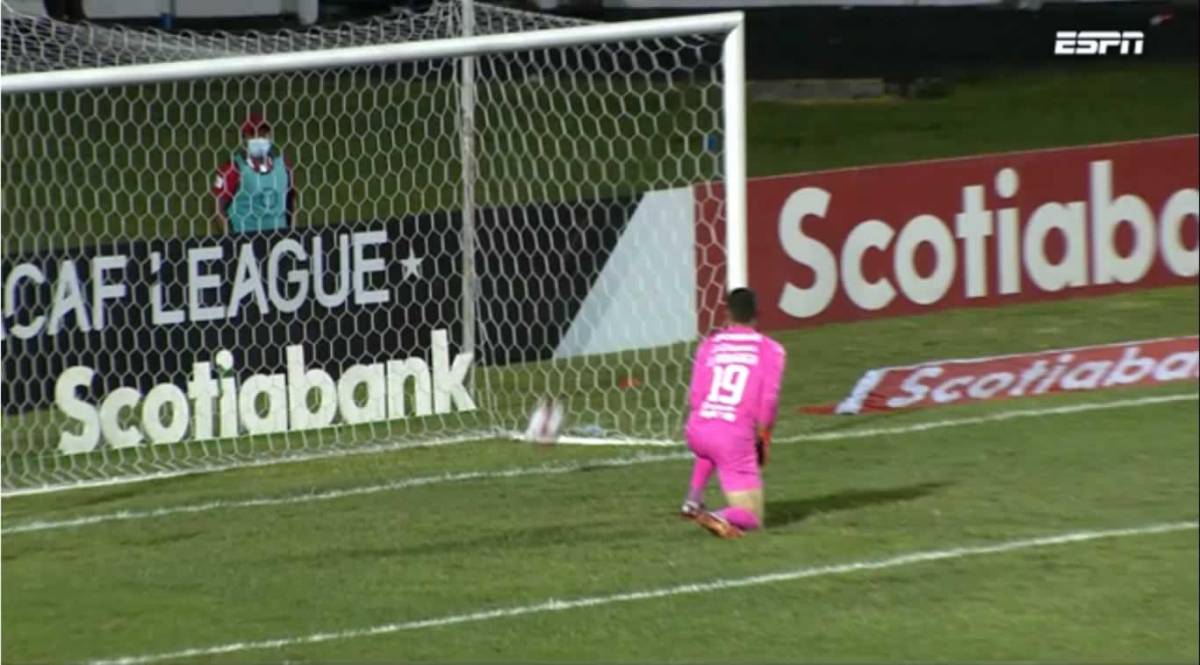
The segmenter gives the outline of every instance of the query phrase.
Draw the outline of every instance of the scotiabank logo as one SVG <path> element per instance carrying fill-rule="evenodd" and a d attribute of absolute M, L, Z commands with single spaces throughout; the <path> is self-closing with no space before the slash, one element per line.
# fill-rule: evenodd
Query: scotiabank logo
<path fill-rule="evenodd" d="M 1103 294 L 1127 288 L 1193 283 L 1200 269 L 1197 228 L 1200 200 L 1196 137 L 847 170 L 755 180 L 750 183 L 750 284 L 765 296 L 761 323 L 768 329 L 914 313 L 945 308 Z"/>
<path fill-rule="evenodd" d="M 1183 380 L 1195 380 L 1200 374 L 1200 338 L 1191 336 L 988 358 L 937 361 L 915 366 L 878 369 L 867 372 L 848 397 L 837 406 L 836 413 L 855 413 L 941 405 L 1070 391 L 1093 390 L 1136 385 L 1147 385 Z"/>
<path fill-rule="evenodd" d="M 939 302 L 957 282 L 962 282 L 967 298 L 1019 293 L 1025 276 L 1041 290 L 1051 292 L 1094 284 L 1133 284 L 1145 277 L 1158 254 L 1173 273 L 1186 278 L 1197 275 L 1197 249 L 1183 246 L 1181 231 L 1186 220 L 1196 217 L 1200 199 L 1197 189 L 1179 189 L 1163 202 L 1158 214 L 1139 195 L 1113 195 L 1111 161 L 1091 162 L 1088 200 L 1046 202 L 1034 209 L 1022 226 L 1018 208 L 989 209 L 984 205 L 985 187 L 976 183 L 962 188 L 962 206 L 951 225 L 932 213 L 921 213 L 904 222 L 898 231 L 880 219 L 863 220 L 852 227 L 837 253 L 817 237 L 804 233 L 805 221 L 826 217 L 832 201 L 831 193 L 819 188 L 798 189 L 786 201 L 780 215 L 779 230 L 782 247 L 792 259 L 816 272 L 815 282 L 809 289 L 786 283 L 779 300 L 779 308 L 793 317 L 811 317 L 829 305 L 840 284 L 848 298 L 862 310 L 880 310 L 901 295 L 913 303 L 927 305 Z M 1003 168 L 995 175 L 993 192 L 1000 198 L 1010 198 L 1018 191 L 1020 176 L 1014 168 Z M 876 278 L 868 278 L 864 269 L 865 255 L 873 250 L 892 254 L 892 265 Z M 924 275 L 917 267 L 917 252 L 924 246 L 933 251 L 933 268 Z M 1126 253 L 1117 251 L 1116 238 L 1120 225 L 1126 225 L 1133 237 Z M 1065 246 L 1056 258 L 1048 257 L 1047 242 L 1051 233 L 1060 235 Z M 988 279 L 989 265 L 996 266 L 996 284 Z"/>
<path fill-rule="evenodd" d="M 323 428 L 338 422 L 349 425 L 474 410 L 476 406 L 464 384 L 473 355 L 459 352 L 450 362 L 448 335 L 443 329 L 432 332 L 431 366 L 420 356 L 349 367 L 336 379 L 322 369 L 308 369 L 301 345 L 286 347 L 286 373 L 252 375 L 239 380 L 235 376 L 235 357 L 227 349 L 216 352 L 212 361 L 195 362 L 186 391 L 171 383 L 157 384 L 144 395 L 135 388 L 123 387 L 110 392 L 96 406 L 80 398 L 79 389 L 90 387 L 97 372 L 81 365 L 64 370 L 55 384 L 55 406 L 75 424 L 61 432 L 57 449 L 65 453 L 89 452 L 104 443 L 113 448 L 175 443 L 187 439 L 200 440 Z"/>

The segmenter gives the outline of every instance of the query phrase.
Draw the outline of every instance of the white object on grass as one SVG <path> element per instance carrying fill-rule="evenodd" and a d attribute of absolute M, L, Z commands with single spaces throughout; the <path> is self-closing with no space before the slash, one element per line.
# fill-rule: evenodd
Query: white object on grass
<path fill-rule="evenodd" d="M 528 441 L 544 444 L 551 444 L 557 442 L 564 420 L 565 412 L 561 401 L 550 398 L 540 399 L 531 414 L 525 436 Z"/>

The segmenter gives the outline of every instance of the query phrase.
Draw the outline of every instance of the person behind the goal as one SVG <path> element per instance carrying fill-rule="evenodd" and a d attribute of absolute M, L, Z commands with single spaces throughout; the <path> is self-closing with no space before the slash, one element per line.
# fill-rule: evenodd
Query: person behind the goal
<path fill-rule="evenodd" d="M 281 230 L 290 227 L 296 204 L 296 194 L 290 165 L 271 139 L 271 127 L 262 113 L 251 112 L 241 126 L 241 133 L 246 144 L 234 152 L 231 160 L 221 165 L 213 185 L 212 192 L 215 198 L 219 222 L 225 231 L 238 234 Z"/>
<path fill-rule="evenodd" d="M 698 348 L 693 366 L 690 389 L 690 411 L 684 434 L 695 458 L 689 491 L 681 509 L 681 517 L 693 520 L 720 538 L 738 538 L 746 531 L 760 528 L 764 522 L 764 504 L 761 468 L 767 461 L 772 431 L 775 423 L 786 353 L 779 343 L 756 330 L 757 309 L 755 295 L 749 288 L 738 288 L 727 295 L 729 325 L 706 338 Z M 704 492 L 714 468 L 728 505 L 723 510 L 708 512 L 703 503 Z"/>

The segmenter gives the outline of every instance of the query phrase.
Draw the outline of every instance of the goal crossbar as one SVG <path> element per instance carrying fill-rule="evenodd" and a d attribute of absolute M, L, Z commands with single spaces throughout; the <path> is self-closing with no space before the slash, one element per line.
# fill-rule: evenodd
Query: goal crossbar
<path fill-rule="evenodd" d="M 690 34 L 732 34 L 741 28 L 743 19 L 741 11 L 550 29 L 535 31 L 317 50 L 313 51 L 239 56 L 149 64 L 65 70 L 7 75 L 0 79 L 0 91 L 4 94 L 46 92 L 85 88 L 170 82 L 220 77 L 280 73 L 304 70 L 373 65 L 439 58 L 453 58 L 633 40 L 684 36 Z"/>

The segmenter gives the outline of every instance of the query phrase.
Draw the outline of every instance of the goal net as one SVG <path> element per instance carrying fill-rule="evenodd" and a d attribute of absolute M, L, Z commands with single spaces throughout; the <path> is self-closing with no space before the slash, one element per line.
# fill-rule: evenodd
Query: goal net
<path fill-rule="evenodd" d="M 0 252 L 0 338 L 3 345 L 3 488 L 12 493 L 518 434 L 539 398 L 557 396 L 568 404 L 567 440 L 576 442 L 669 441 L 679 438 L 693 340 L 714 323 L 721 295 L 745 268 L 737 228 L 744 228 L 740 49 L 740 16 L 730 14 L 594 26 L 479 4 L 466 13 L 457 2 L 437 2 L 427 11 L 301 31 L 237 34 L 194 34 L 68 24 L 5 12 L 3 31 L 3 246 Z"/>

